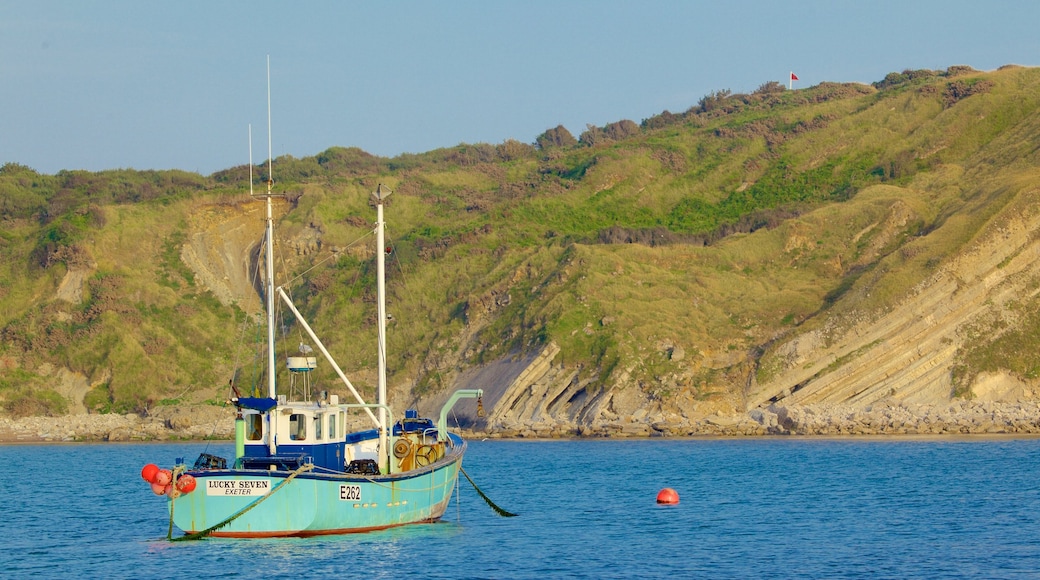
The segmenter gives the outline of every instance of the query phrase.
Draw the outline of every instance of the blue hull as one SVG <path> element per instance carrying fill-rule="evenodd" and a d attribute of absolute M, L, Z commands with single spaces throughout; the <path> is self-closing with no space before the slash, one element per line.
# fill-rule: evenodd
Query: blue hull
<path fill-rule="evenodd" d="M 232 469 L 187 471 L 196 479 L 197 487 L 193 492 L 171 499 L 169 503 L 173 524 L 186 533 L 202 532 L 232 517 L 227 524 L 209 534 L 215 537 L 253 538 L 260 537 L 293 537 L 364 532 L 409 524 L 435 521 L 445 513 L 455 488 L 465 447 L 463 442 L 434 464 L 407 472 L 388 475 L 363 475 Z"/>

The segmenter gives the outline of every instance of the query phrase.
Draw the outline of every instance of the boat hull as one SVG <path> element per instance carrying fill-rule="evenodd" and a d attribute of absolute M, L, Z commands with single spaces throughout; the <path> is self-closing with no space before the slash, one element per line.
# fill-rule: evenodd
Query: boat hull
<path fill-rule="evenodd" d="M 230 519 L 229 523 L 207 534 L 216 537 L 254 538 L 267 537 L 294 537 L 365 532 L 415 523 L 436 521 L 445 513 L 456 485 L 464 449 L 457 449 L 441 460 L 427 467 L 400 474 L 384 475 L 355 475 L 253 470 L 205 470 L 188 472 L 196 479 L 196 490 L 169 500 L 169 507 L 174 525 L 188 534 L 201 532 Z"/>

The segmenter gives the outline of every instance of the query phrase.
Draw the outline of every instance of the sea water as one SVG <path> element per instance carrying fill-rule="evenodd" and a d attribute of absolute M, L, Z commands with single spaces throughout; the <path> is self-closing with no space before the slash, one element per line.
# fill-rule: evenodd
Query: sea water
<path fill-rule="evenodd" d="M 463 467 L 493 502 L 520 516 L 504 519 L 491 510 L 464 478 L 442 522 L 371 533 L 301 539 L 166 541 L 169 519 L 165 499 L 154 495 L 138 473 L 145 462 L 170 467 L 178 456 L 190 462 L 201 452 L 232 456 L 232 446 L 227 443 L 0 445 L 0 539 L 0 576 L 15 578 L 547 578 L 977 578 L 1040 578 L 1040 439 L 982 439 L 961 440 L 843 439 L 471 441 Z M 657 505 L 656 493 L 669 486 L 681 496 L 677 505 Z"/>

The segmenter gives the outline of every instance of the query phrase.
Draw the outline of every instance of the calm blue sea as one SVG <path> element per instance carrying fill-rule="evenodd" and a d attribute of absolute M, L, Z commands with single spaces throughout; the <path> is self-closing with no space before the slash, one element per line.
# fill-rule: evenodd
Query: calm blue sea
<path fill-rule="evenodd" d="M 915 440 L 653 440 L 631 441 L 471 441 L 464 468 L 494 501 L 521 516 L 503 519 L 490 510 L 463 478 L 458 499 L 442 522 L 361 535 L 282 540 L 213 540 L 167 543 L 166 501 L 153 495 L 138 473 L 147 461 L 170 467 L 177 456 L 193 460 L 201 450 L 231 456 L 231 444 L 213 443 L 0 446 L 2 526 L 0 530 L 0 576 L 15 578 L 203 578 L 207 577 L 322 578 L 662 578 L 1040 578 L 1040 439 Z M 658 506 L 654 500 L 662 487 L 673 487 L 682 497 L 678 506 Z"/>

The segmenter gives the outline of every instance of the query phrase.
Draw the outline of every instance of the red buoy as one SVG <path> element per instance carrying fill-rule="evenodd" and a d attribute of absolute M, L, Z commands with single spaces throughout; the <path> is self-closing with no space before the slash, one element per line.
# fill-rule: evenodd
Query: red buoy
<path fill-rule="evenodd" d="M 142 478 L 147 482 L 151 483 L 154 482 L 155 477 L 159 470 L 158 466 L 150 463 L 145 465 L 142 469 L 141 474 Z"/>
<path fill-rule="evenodd" d="M 186 494 L 192 492 L 196 487 L 196 481 L 194 477 L 189 474 L 183 474 L 177 480 L 176 485 L 176 489 L 182 493 Z"/>
<path fill-rule="evenodd" d="M 166 492 L 164 485 L 160 485 L 156 483 L 151 483 L 151 489 L 155 495 L 164 495 Z"/>
<path fill-rule="evenodd" d="M 679 503 L 679 495 L 673 488 L 664 488 L 657 494 L 657 504 L 675 504 Z"/>
<path fill-rule="evenodd" d="M 171 482 L 172 477 L 172 473 L 168 470 L 164 469 L 160 469 L 153 478 L 152 482 L 162 486 L 165 486 Z"/>

